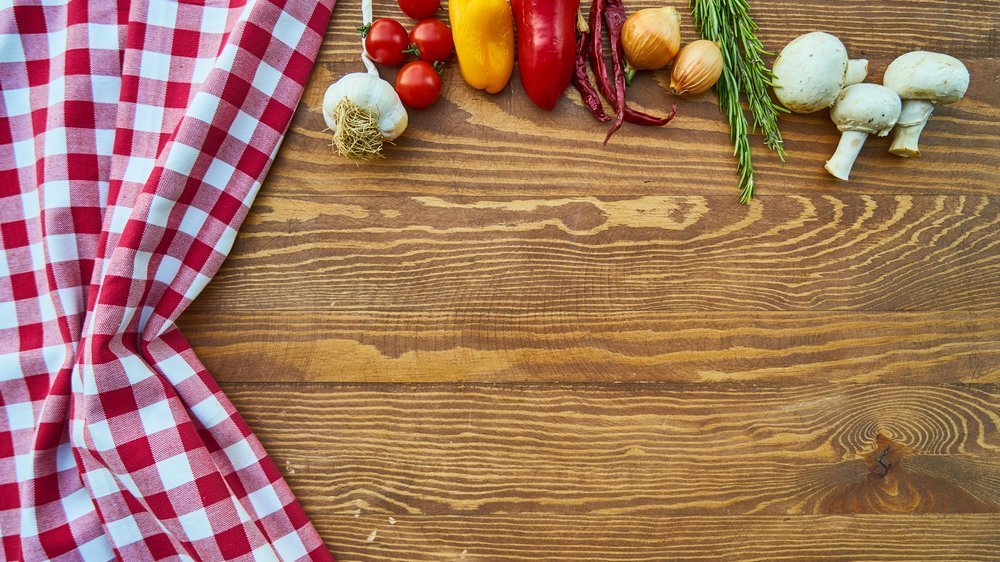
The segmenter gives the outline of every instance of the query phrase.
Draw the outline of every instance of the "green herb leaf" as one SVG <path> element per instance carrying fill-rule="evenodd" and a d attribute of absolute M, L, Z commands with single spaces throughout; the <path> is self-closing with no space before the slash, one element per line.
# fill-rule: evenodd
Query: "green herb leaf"
<path fill-rule="evenodd" d="M 729 119 L 734 156 L 737 160 L 742 203 L 746 204 L 753 198 L 755 186 L 749 134 L 759 132 L 768 148 L 777 153 L 783 163 L 785 156 L 783 141 L 778 125 L 778 113 L 788 111 L 776 104 L 770 96 L 772 74 L 763 61 L 762 55 L 768 54 L 757 35 L 758 26 L 749 15 L 748 0 L 690 0 L 694 22 L 702 38 L 718 42 L 721 46 L 724 62 L 722 76 L 716 87 L 719 98 L 720 111 Z M 746 98 L 748 108 L 753 118 L 752 128 L 740 100 L 742 94 Z"/>

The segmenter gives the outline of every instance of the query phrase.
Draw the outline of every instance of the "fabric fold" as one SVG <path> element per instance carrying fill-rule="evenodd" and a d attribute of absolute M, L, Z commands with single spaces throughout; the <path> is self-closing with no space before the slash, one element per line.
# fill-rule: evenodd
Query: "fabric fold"
<path fill-rule="evenodd" d="M 267 454 L 175 326 L 176 319 L 216 273 L 230 249 L 286 131 L 311 70 L 332 11 L 333 1 L 159 2 L 113 3 L 72 0 L 63 3 L 20 1 L 0 10 L 0 393 L 0 559 L 58 559 L 327 560 L 331 556 Z"/>

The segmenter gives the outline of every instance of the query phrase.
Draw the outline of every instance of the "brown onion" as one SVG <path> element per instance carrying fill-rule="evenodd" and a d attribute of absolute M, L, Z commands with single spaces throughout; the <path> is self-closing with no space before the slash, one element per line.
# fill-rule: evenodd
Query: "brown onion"
<path fill-rule="evenodd" d="M 663 68 L 677 55 L 680 45 L 680 15 L 674 7 L 666 7 L 642 9 L 630 15 L 624 23 L 621 39 L 631 76 L 637 70 L 650 70 Z"/>
<path fill-rule="evenodd" d="M 718 82 L 723 69 L 723 56 L 719 45 L 713 41 L 703 40 L 697 40 L 685 46 L 678 55 L 673 66 L 670 85 L 671 90 L 677 94 L 692 96 L 706 92 Z"/>

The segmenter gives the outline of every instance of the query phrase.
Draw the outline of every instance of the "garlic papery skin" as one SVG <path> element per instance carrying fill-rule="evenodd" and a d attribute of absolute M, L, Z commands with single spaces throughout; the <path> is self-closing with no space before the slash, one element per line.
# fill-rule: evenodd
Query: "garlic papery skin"
<path fill-rule="evenodd" d="M 362 160 L 381 157 L 383 142 L 394 140 L 404 132 L 408 123 L 408 115 L 398 95 L 390 84 L 376 74 L 359 72 L 345 75 L 326 90 L 323 100 L 322 109 L 324 120 L 333 134 L 333 144 L 339 154 L 346 157 Z"/>
<path fill-rule="evenodd" d="M 624 52 L 630 69 L 637 70 L 653 70 L 662 68 L 675 58 L 680 48 L 680 15 L 676 9 L 668 6 L 664 7 L 642 9 L 630 15 L 623 24 L 621 39 Z"/>
<path fill-rule="evenodd" d="M 723 68 L 723 56 L 719 45 L 713 41 L 703 40 L 697 40 L 685 46 L 680 52 L 675 60 L 671 75 L 670 88 L 673 93 L 683 95 L 692 96 L 701 94 L 709 90 L 719 81 Z"/>
<path fill-rule="evenodd" d="M 333 120 L 333 110 L 342 98 L 348 98 L 363 107 L 368 108 L 379 116 L 379 126 L 384 140 L 390 141 L 400 136 L 408 125 L 408 115 L 398 95 L 389 83 L 373 74 L 359 72 L 345 75 L 326 90 L 323 101 L 323 115 L 328 127 L 336 133 L 337 125 Z"/>

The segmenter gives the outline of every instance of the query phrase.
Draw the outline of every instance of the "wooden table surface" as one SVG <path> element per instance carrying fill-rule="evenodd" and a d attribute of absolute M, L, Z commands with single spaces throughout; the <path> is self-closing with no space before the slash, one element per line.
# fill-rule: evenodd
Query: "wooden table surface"
<path fill-rule="evenodd" d="M 358 167 L 331 154 L 319 109 L 323 91 L 338 75 L 357 70 L 359 0 L 340 1 L 312 77 L 287 139 L 226 264 L 181 322 L 195 348 L 272 455 L 333 552 L 342 560 L 661 560 L 677 558 L 975 560 L 1000 558 L 1000 1 L 752 1 L 766 46 L 777 49 L 802 32 L 820 29 L 840 35 L 852 55 L 868 57 L 875 82 L 895 55 L 918 48 L 950 53 L 967 63 L 973 79 L 966 99 L 936 111 L 921 140 L 924 158 L 907 161 L 887 154 L 889 139 L 869 139 L 849 183 L 836 182 L 821 168 L 839 138 L 826 112 L 782 119 L 789 160 L 783 165 L 755 141 L 760 196 L 750 206 L 739 206 L 727 129 L 711 95 L 678 103 L 679 117 L 666 130 L 627 126 L 604 148 L 604 130 L 569 92 L 551 115 L 530 105 L 518 81 L 493 97 L 466 88 L 454 63 L 444 73 L 444 96 L 431 111 L 411 112 L 410 128 L 384 161 Z M 662 111 L 669 103 L 663 73 L 642 77 L 629 94 L 644 109 Z M 376 14 L 402 17 L 392 1 L 376 4 Z M 684 40 L 696 37 L 682 2 L 671 2 L 684 12 Z M 631 11 L 663 0 L 643 0 L 627 4 Z"/>

